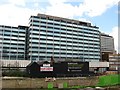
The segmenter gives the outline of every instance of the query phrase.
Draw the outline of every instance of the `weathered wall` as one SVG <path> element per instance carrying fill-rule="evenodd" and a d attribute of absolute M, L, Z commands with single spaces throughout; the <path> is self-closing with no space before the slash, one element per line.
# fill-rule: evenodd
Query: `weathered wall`
<path fill-rule="evenodd" d="M 45 79 L 44 78 L 38 79 L 40 78 L 26 78 L 24 79 L 3 79 L 3 83 L 2 84 L 3 88 L 47 88 L 48 84 L 49 83 L 51 82 L 45 82 Z M 91 78 L 85 78 L 81 77 L 83 78 L 79 78 L 75 77 L 77 78 L 59 78 L 55 80 L 57 81 L 51 81 L 52 84 L 53 82 L 53 87 L 58 87 L 59 84 L 65 82 L 67 82 L 68 86 L 77 86 L 75 85 L 84 86 L 82 85 L 88 86 L 92 86 L 97 84 L 98 82 L 98 78 L 97 77 Z"/>

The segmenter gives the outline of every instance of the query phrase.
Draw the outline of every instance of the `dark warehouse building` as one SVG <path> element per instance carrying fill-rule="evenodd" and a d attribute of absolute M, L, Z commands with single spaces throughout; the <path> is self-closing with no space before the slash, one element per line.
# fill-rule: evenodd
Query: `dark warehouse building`
<path fill-rule="evenodd" d="M 44 62 L 33 62 L 27 66 L 27 73 L 28 73 L 30 77 L 68 77 L 81 76 L 85 76 L 94 75 L 94 72 L 90 72 L 89 69 L 89 62 L 83 62 L 75 61 L 71 61 L 57 62 L 53 63 L 46 61 Z"/>

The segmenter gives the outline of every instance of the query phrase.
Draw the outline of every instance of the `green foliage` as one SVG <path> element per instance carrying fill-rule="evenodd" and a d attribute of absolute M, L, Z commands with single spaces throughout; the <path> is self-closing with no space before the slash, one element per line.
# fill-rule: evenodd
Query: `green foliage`
<path fill-rule="evenodd" d="M 48 89 L 49 89 L 53 88 L 53 83 L 48 83 Z"/>
<path fill-rule="evenodd" d="M 5 76 L 9 76 L 22 77 L 27 77 L 28 76 L 26 72 L 25 71 L 15 70 L 11 70 L 7 72 L 3 72 L 2 75 Z"/>
<path fill-rule="evenodd" d="M 107 86 L 116 85 L 120 84 L 119 77 L 120 79 L 120 75 L 116 75 L 118 74 L 114 75 L 110 75 L 104 76 L 99 77 L 99 84 L 98 82 L 97 86 Z"/>
<path fill-rule="evenodd" d="M 63 84 L 63 88 L 67 88 L 68 86 L 67 82 L 64 82 Z"/>
<path fill-rule="evenodd" d="M 68 88 L 83 88 L 90 87 L 95 88 L 96 86 L 103 87 L 110 86 L 119 85 L 120 83 L 120 73 L 119 75 L 117 74 L 113 75 L 111 75 L 101 76 L 99 78 L 99 83 L 97 85 L 93 86 L 73 86 Z"/>

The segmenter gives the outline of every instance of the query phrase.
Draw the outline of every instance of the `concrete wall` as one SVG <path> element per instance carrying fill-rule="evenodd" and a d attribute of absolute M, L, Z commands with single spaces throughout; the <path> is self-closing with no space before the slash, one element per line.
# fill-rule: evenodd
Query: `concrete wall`
<path fill-rule="evenodd" d="M 109 67 L 109 62 L 89 62 L 89 67 Z"/>

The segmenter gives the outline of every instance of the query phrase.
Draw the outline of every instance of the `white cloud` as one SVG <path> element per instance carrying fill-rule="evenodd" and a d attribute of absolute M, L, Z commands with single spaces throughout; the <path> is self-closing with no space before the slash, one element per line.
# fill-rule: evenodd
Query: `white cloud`
<path fill-rule="evenodd" d="M 101 0 L 75 0 L 76 1 L 72 0 L 73 1 L 69 0 L 49 0 L 47 1 L 51 4 L 45 8 L 46 7 L 42 7 L 41 9 L 40 2 L 39 0 L 35 0 L 31 1 L 34 6 L 33 10 L 28 7 L 26 7 L 26 1 L 28 4 L 28 0 L 8 0 L 7 2 L 9 3 L 1 5 L 0 6 L 0 13 L 1 11 L 0 18 L 0 24 L 9 25 L 15 25 L 13 26 L 20 25 L 26 25 L 28 24 L 28 20 L 31 15 L 36 15 L 38 13 L 42 13 L 40 12 L 56 16 L 64 17 L 69 18 L 74 18 L 76 16 L 80 18 L 81 17 L 85 14 L 86 15 L 91 16 L 89 17 L 97 16 L 103 14 L 106 10 L 114 5 L 119 1 L 117 0 L 103 0 L 105 1 Z M 79 5 L 74 6 L 71 4 L 69 4 L 73 2 L 77 2 Z M 89 21 L 91 20 L 87 20 L 85 21 Z M 69 3 L 64 3 L 67 2 Z M 82 3 L 80 2 L 82 1 Z"/>
<path fill-rule="evenodd" d="M 83 13 L 81 12 L 79 12 L 79 7 L 77 6 L 73 6 L 69 3 L 64 3 L 66 2 L 70 2 L 67 0 L 49 0 L 49 2 L 51 5 L 52 6 L 48 6 L 45 13 L 48 14 L 52 15 L 57 16 L 68 18 L 73 18 L 73 17 L 78 15 L 79 13 L 79 16 L 82 16 Z"/>
<path fill-rule="evenodd" d="M 5 5 L 1 5 L 0 8 L 0 13 L 1 11 L 0 18 L 0 25 L 9 25 L 13 26 L 24 25 L 28 25 L 29 19 L 31 15 L 37 15 L 38 12 L 42 12 L 39 10 L 34 10 L 27 8 L 18 7 L 14 4 L 3 4 Z"/>
<path fill-rule="evenodd" d="M 77 7 L 73 7 L 71 4 L 57 3 L 52 6 L 47 7 L 46 13 L 51 15 L 58 16 L 62 17 L 71 18 L 73 17 L 77 9 Z"/>
<path fill-rule="evenodd" d="M 114 40 L 115 50 L 117 50 L 118 53 L 118 27 L 116 26 L 112 28 L 112 32 L 110 32 L 110 35 L 113 36 Z M 120 48 L 119 47 L 119 49 L 120 49 Z"/>
<path fill-rule="evenodd" d="M 15 5 L 25 6 L 25 1 L 27 0 L 8 0 L 9 3 Z"/>
<path fill-rule="evenodd" d="M 39 5 L 39 3 L 34 3 L 34 6 L 37 8 Z"/>
<path fill-rule="evenodd" d="M 51 5 L 60 4 L 61 4 L 67 1 L 68 0 L 48 0 Z"/>
<path fill-rule="evenodd" d="M 48 7 L 46 11 L 46 13 L 53 15 L 55 15 L 65 17 L 81 16 L 85 14 L 86 15 L 92 17 L 101 15 L 108 9 L 117 4 L 118 4 L 118 1 L 120 0 L 103 0 L 105 1 L 101 0 L 84 0 L 82 4 L 81 2 L 80 4 L 81 0 L 76 1 L 76 0 L 72 2 L 76 2 L 79 3 L 79 6 L 73 6 L 70 4 L 64 2 L 70 2 L 72 1 L 66 0 L 49 0 L 49 3 L 52 5 Z"/>
<path fill-rule="evenodd" d="M 120 0 L 85 0 L 82 6 L 83 8 L 84 6 L 84 11 L 86 14 L 87 15 L 91 17 L 98 16 L 104 13 L 106 10 L 115 5 L 119 3 L 117 2 Z"/>

